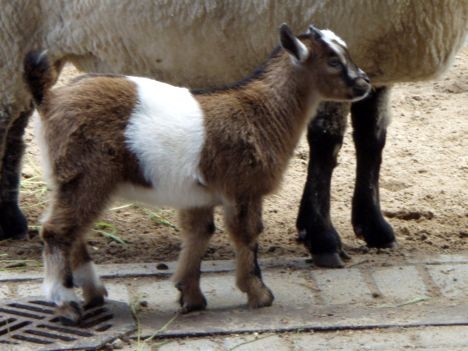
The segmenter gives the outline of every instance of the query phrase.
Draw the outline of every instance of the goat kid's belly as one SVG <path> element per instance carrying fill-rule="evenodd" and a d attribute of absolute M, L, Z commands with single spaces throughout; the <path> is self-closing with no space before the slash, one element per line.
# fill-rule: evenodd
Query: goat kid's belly
<path fill-rule="evenodd" d="M 156 207 L 168 206 L 177 209 L 185 209 L 203 207 L 212 207 L 221 204 L 220 198 L 209 192 L 202 186 L 194 183 L 176 184 L 161 184 L 156 188 L 148 188 L 141 186 L 126 183 L 119 186 L 116 193 L 116 197 Z"/>

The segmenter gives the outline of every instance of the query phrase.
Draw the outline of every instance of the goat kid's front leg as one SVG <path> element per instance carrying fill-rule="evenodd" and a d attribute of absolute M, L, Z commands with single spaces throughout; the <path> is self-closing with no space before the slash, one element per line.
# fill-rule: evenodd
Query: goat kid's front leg
<path fill-rule="evenodd" d="M 396 246 L 395 236 L 392 227 L 383 217 L 380 206 L 379 187 L 379 175 L 383 149 L 385 145 L 387 125 L 389 121 L 388 108 L 389 88 L 382 87 L 376 89 L 365 99 L 352 104 L 351 110 L 353 129 L 353 136 L 356 148 L 357 168 L 356 181 L 352 207 L 352 223 L 356 235 L 364 239 L 369 247 L 391 248 Z"/>
<path fill-rule="evenodd" d="M 248 297 L 248 303 L 251 308 L 256 308 L 270 306 L 274 300 L 274 296 L 271 291 L 263 282 L 260 268 L 257 259 L 258 246 L 257 241 L 258 235 L 263 231 L 262 214 L 262 198 L 259 199 L 238 201 L 232 204 L 225 205 L 225 219 L 227 227 L 235 246 L 236 256 L 236 279 L 237 285 L 241 291 L 247 293 Z"/>
<path fill-rule="evenodd" d="M 207 302 L 200 288 L 200 272 L 201 262 L 206 250 L 209 241 L 215 230 L 213 212 L 213 208 L 196 208 L 198 209 L 182 210 L 179 213 L 179 219 L 182 230 L 183 239 L 182 248 L 177 265 L 177 269 L 173 279 L 176 287 L 180 292 L 179 302 L 181 306 L 182 313 L 186 313 L 197 310 L 202 310 L 206 308 Z"/>

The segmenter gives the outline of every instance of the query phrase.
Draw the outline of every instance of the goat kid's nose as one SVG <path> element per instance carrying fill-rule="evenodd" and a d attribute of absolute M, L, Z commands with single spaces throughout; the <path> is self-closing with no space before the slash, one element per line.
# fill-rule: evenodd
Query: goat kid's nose
<path fill-rule="evenodd" d="M 359 69 L 359 77 L 362 78 L 365 82 L 370 83 L 370 78 L 368 76 L 363 70 Z"/>

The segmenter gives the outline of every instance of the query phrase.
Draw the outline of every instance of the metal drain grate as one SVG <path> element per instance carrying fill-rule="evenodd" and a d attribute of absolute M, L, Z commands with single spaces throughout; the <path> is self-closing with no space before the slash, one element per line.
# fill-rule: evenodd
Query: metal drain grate
<path fill-rule="evenodd" d="M 43 351 L 80 349 L 81 350 L 94 350 L 119 337 L 135 330 L 135 324 L 128 304 L 116 301 L 107 301 L 105 305 L 85 310 L 82 321 L 79 326 L 63 326 L 53 312 L 55 304 L 32 298 L 21 300 L 6 300 L 0 301 L 0 350 L 39 350 Z"/>

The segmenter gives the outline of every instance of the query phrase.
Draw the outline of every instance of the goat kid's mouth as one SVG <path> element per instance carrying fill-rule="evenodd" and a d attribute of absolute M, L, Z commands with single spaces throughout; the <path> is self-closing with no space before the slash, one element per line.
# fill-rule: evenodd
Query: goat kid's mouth
<path fill-rule="evenodd" d="M 367 97 L 371 90 L 371 86 L 369 83 L 361 84 L 363 83 L 359 84 L 355 84 L 351 89 L 350 98 L 352 102 L 355 102 L 363 99 Z"/>

